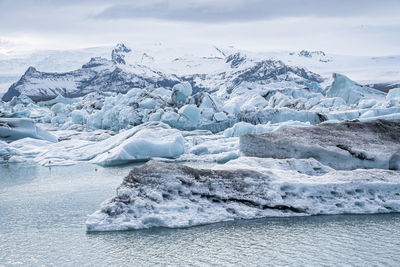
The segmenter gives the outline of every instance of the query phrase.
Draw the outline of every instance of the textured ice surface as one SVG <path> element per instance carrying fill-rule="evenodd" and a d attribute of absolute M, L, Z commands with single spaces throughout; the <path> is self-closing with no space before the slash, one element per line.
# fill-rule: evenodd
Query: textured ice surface
<path fill-rule="evenodd" d="M 48 166 L 55 165 L 66 165 L 73 164 L 80 161 L 89 161 L 103 165 L 114 165 L 137 161 L 144 161 L 154 157 L 174 158 L 178 157 L 184 153 L 184 140 L 182 135 L 177 129 L 171 129 L 168 125 L 158 122 L 149 122 L 122 132 L 113 136 L 108 135 L 104 132 L 94 133 L 90 137 L 84 136 L 75 136 L 73 131 L 71 136 L 60 142 L 56 143 L 28 138 L 24 138 L 14 142 L 10 143 L 10 147 L 19 151 L 20 161 L 33 161 L 39 164 Z M 96 139 L 93 141 L 87 140 L 91 138 Z"/>
<path fill-rule="evenodd" d="M 182 227 L 238 219 L 246 219 L 273 216 L 298 216 L 324 214 L 359 213 L 387 213 L 400 211 L 400 178 L 398 171 L 376 170 L 334 171 L 314 160 L 297 159 L 287 160 L 255 159 L 240 158 L 225 165 L 219 166 L 218 170 L 196 169 L 181 165 L 161 163 L 152 161 L 142 166 L 134 168 L 118 188 L 116 196 L 102 204 L 100 209 L 88 217 L 86 224 L 88 231 L 104 231 L 138 229 L 154 227 Z M 294 165 L 298 171 L 293 170 Z"/>
<path fill-rule="evenodd" d="M 47 140 L 53 142 L 58 142 L 57 138 L 53 135 L 44 130 L 43 130 L 36 126 L 34 121 L 29 119 L 9 118 L 0 118 L 0 138 L 7 140 L 16 140 L 28 137 L 39 139 Z"/>
<path fill-rule="evenodd" d="M 348 104 L 356 104 L 360 99 L 364 98 L 381 99 L 385 98 L 385 93 L 368 87 L 359 85 L 345 76 L 340 74 L 334 73 L 333 75 L 334 81 L 330 88 L 327 89 L 326 95 L 329 97 L 340 97 L 344 99 Z"/>
<path fill-rule="evenodd" d="M 194 105 L 186 105 L 179 109 L 178 113 L 186 119 L 193 125 L 196 126 L 200 118 L 200 112 L 198 108 Z"/>
<path fill-rule="evenodd" d="M 291 127 L 304 127 L 311 126 L 311 124 L 306 122 L 290 121 L 285 121 L 285 122 L 274 124 L 269 123 L 267 124 L 261 124 L 255 125 L 248 123 L 244 122 L 240 122 L 236 123 L 233 127 L 229 128 L 224 131 L 224 136 L 227 137 L 238 137 L 245 134 L 258 134 L 277 131 L 278 130 Z"/>
<path fill-rule="evenodd" d="M 191 96 L 192 92 L 192 87 L 190 83 L 188 82 L 183 82 L 185 83 L 181 83 L 174 85 L 174 87 L 172 89 L 172 93 L 171 98 L 172 102 L 178 105 L 180 105 L 184 104 L 189 96 Z"/>
<path fill-rule="evenodd" d="M 386 99 L 390 100 L 393 99 L 400 99 L 400 88 L 393 88 L 395 89 L 391 89 L 388 93 L 386 97 Z"/>
<path fill-rule="evenodd" d="M 41 128 L 56 136 L 61 142 L 56 145 L 40 145 L 42 153 L 35 156 L 24 154 L 18 160 L 33 160 L 41 164 L 51 165 L 58 164 L 70 164 L 74 162 L 92 160 L 102 154 L 106 153 L 120 145 L 142 126 L 152 122 L 162 122 L 185 133 L 184 143 L 185 153 L 179 156 L 179 160 L 215 162 L 225 162 L 240 156 L 238 149 L 238 139 L 230 138 L 250 133 L 255 134 L 276 131 L 283 128 L 305 126 L 349 120 L 371 121 L 378 119 L 400 119 L 400 101 L 394 88 L 388 95 L 358 84 L 344 76 L 336 74 L 331 86 L 326 87 L 331 80 L 323 81 L 320 76 L 297 67 L 289 67 L 281 62 L 249 57 L 241 54 L 227 54 L 222 57 L 221 51 L 214 49 L 212 58 L 205 57 L 197 58 L 175 57 L 167 60 L 163 70 L 174 69 L 167 76 L 173 76 L 177 73 L 185 72 L 185 78 L 177 77 L 172 84 L 159 79 L 161 74 L 152 72 L 158 68 L 157 62 L 147 56 L 142 57 L 118 46 L 113 53 L 113 60 L 95 58 L 78 71 L 65 74 L 47 74 L 31 69 L 25 77 L 28 81 L 14 86 L 37 94 L 43 82 L 47 86 L 58 88 L 53 94 L 58 97 L 52 100 L 35 103 L 25 95 L 14 96 L 9 102 L 0 102 L 0 117 L 9 118 L 24 118 L 31 119 Z M 81 82 L 92 75 L 97 75 L 95 80 L 82 85 L 89 91 L 80 92 L 86 96 L 71 99 L 59 94 L 58 86 L 65 77 L 66 87 L 75 78 Z M 187 131 L 205 130 L 212 132 L 215 136 L 201 137 L 196 134 L 189 138 Z M 107 88 L 107 78 L 113 79 L 111 88 Z M 310 58 L 301 56 L 302 60 L 313 60 L 315 56 Z M 20 150 L 24 150 L 23 141 L 19 143 Z M 134 160 L 134 155 L 128 152 L 130 159 Z M 146 64 L 151 64 L 151 69 L 146 68 Z M 75 77 L 80 73 L 86 77 Z M 113 85 L 120 84 L 121 90 Z M 27 151 L 33 144 L 27 144 Z"/>
<path fill-rule="evenodd" d="M 184 140 L 182 134 L 177 130 L 157 124 L 153 126 L 149 125 L 132 136 L 123 141 L 121 144 L 95 157 L 91 162 L 106 166 L 113 165 L 117 165 L 130 162 L 147 160 L 153 157 L 168 158 L 176 158 L 184 153 Z"/>
<path fill-rule="evenodd" d="M 273 133 L 267 133 L 259 135 L 242 135 L 240 138 L 240 149 L 245 155 L 250 156 L 278 158 L 314 158 L 323 163 L 337 169 L 377 168 L 388 169 L 399 169 L 400 165 L 400 120 L 389 121 L 378 120 L 369 122 L 346 122 L 335 124 L 327 124 L 317 125 L 312 127 L 283 129 Z"/>

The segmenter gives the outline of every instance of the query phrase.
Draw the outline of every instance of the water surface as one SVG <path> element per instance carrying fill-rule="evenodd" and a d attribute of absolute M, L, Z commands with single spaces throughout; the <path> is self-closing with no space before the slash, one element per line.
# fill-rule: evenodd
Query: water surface
<path fill-rule="evenodd" d="M 69 266 L 118 266 L 181 265 L 205 266 L 210 265 L 229 266 L 233 265 L 246 266 L 307 266 L 314 265 L 321 266 L 344 265 L 361 266 L 398 266 L 400 259 L 400 214 L 372 215 L 357 215 L 325 216 L 286 218 L 269 218 L 255 220 L 228 222 L 182 229 L 156 229 L 122 232 L 86 233 L 85 224 L 86 216 L 98 209 L 101 202 L 114 195 L 115 189 L 132 167 L 103 168 L 92 165 L 82 165 L 50 168 L 25 165 L 0 165 L 0 266 L 19 265 L 29 266 L 44 265 Z"/>

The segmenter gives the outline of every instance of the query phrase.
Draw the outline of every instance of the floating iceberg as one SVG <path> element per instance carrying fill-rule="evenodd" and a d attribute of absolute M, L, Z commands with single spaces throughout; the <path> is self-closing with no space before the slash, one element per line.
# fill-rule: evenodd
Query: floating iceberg
<path fill-rule="evenodd" d="M 236 123 L 233 127 L 229 128 L 224 131 L 224 136 L 227 137 L 240 137 L 241 135 L 248 134 L 258 134 L 277 131 L 278 130 L 287 128 L 292 127 L 304 127 L 311 126 L 311 124 L 307 122 L 303 122 L 293 121 L 289 120 L 281 123 L 273 124 L 270 123 L 266 124 L 261 124 L 255 125 L 248 123 L 244 122 L 240 122 Z"/>
<path fill-rule="evenodd" d="M 334 81 L 331 86 L 326 92 L 326 96 L 331 97 L 340 97 L 344 99 L 347 104 L 356 104 L 359 100 L 364 98 L 379 99 L 385 99 L 386 94 L 380 91 L 364 86 L 359 85 L 345 76 L 341 74 L 334 73 L 333 75 Z"/>
<path fill-rule="evenodd" d="M 240 138 L 240 149 L 243 154 L 247 156 L 251 156 L 273 158 L 313 158 L 335 169 L 341 169 L 348 170 L 362 168 L 400 169 L 400 120 L 389 121 L 381 120 L 367 122 L 345 122 L 334 124 L 324 124 L 311 127 L 288 128 L 272 133 L 267 133 L 259 135 L 242 135 Z"/>
<path fill-rule="evenodd" d="M 95 157 L 91 162 L 105 166 L 116 165 L 137 161 L 145 161 L 151 159 L 152 157 L 169 158 L 176 158 L 184 153 L 184 140 L 182 135 L 177 129 L 172 129 L 166 125 L 161 123 L 149 124 L 140 130 L 117 146 Z"/>
<path fill-rule="evenodd" d="M 188 82 L 184 82 L 182 83 L 176 84 L 172 89 L 172 94 L 171 99 L 173 103 L 179 105 L 183 105 L 186 101 L 189 96 L 191 96 L 192 92 L 192 87 L 190 83 Z"/>
<path fill-rule="evenodd" d="M 183 227 L 239 219 L 246 219 L 273 216 L 299 216 L 325 214 L 360 213 L 387 213 L 400 211 L 400 191 L 399 171 L 377 170 L 334 171 L 314 160 L 284 160 L 256 159 L 254 164 L 251 158 L 239 158 L 216 170 L 191 168 L 183 165 L 161 163 L 152 161 L 142 166 L 134 168 L 118 188 L 116 197 L 102 203 L 101 209 L 89 216 L 86 222 L 87 231 L 106 231 L 139 229 L 155 227 Z M 264 166 L 264 160 L 269 168 L 257 167 Z M 295 166 L 299 171 L 293 170 Z"/>
<path fill-rule="evenodd" d="M 115 165 L 138 161 L 146 161 L 153 157 L 176 158 L 184 153 L 184 140 L 180 131 L 176 130 L 161 122 L 149 122 L 125 131 L 100 141 L 92 141 L 76 139 L 65 140 L 55 144 L 39 142 L 33 142 L 26 138 L 21 140 L 17 143 L 13 142 L 11 146 L 28 152 L 31 151 L 36 153 L 24 153 L 23 156 L 28 160 L 32 160 L 42 165 L 59 165 L 72 164 L 81 161 L 87 161 L 106 166 Z"/>
<path fill-rule="evenodd" d="M 0 138 L 4 140 L 16 140 L 28 137 L 39 139 L 47 140 L 52 142 L 56 142 L 59 140 L 55 136 L 49 133 L 48 132 L 37 127 L 34 121 L 30 119 L 14 118 L 0 118 Z"/>
<path fill-rule="evenodd" d="M 391 100 L 396 100 L 394 99 L 400 100 L 400 88 L 395 88 L 391 89 L 388 93 L 386 97 L 386 99 Z"/>

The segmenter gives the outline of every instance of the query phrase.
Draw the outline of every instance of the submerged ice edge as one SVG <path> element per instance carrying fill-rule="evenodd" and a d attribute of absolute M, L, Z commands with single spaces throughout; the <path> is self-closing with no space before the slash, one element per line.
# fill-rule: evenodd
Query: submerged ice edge
<path fill-rule="evenodd" d="M 214 170 L 196 169 L 181 165 L 160 163 L 151 161 L 145 165 L 133 169 L 118 189 L 115 197 L 104 202 L 99 210 L 89 216 L 86 222 L 87 231 L 105 231 L 139 229 L 155 227 L 185 227 L 237 219 L 248 219 L 265 217 L 296 216 L 305 216 L 325 214 L 355 214 L 400 212 L 400 183 L 398 171 L 372 170 L 334 171 L 314 160 L 277 160 L 244 157 L 232 161 L 228 164 L 219 166 Z M 292 164 L 296 164 L 298 171 L 291 169 Z M 237 169 L 248 165 L 248 170 Z M 321 171 L 316 173 L 316 169 Z"/>

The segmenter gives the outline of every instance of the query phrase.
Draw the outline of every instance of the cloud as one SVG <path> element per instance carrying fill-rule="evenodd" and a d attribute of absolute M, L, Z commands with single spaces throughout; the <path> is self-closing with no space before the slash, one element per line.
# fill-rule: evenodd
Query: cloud
<path fill-rule="evenodd" d="M 163 0 L 153 1 L 155 0 L 139 4 L 118 4 L 108 7 L 97 15 L 96 18 L 103 19 L 130 19 L 149 18 L 176 21 L 186 21 L 208 23 L 216 23 L 245 21 L 264 20 L 288 17 L 345 17 L 361 15 L 383 15 L 398 14 L 400 11 L 400 1 L 396 0 L 382 0 L 378 1 L 374 0 L 303 0 L 232 0 L 208 1 L 190 0 L 186 1 L 178 0 L 173 1 Z"/>
<path fill-rule="evenodd" d="M 76 0 L 0 0 L 0 37 L 11 42 L 6 46 L 10 49 L 65 49 L 104 45 L 112 45 L 118 42 L 147 43 L 160 42 L 199 42 L 224 46 L 234 45 L 239 48 L 254 50 L 276 50 L 315 49 L 342 54 L 365 55 L 400 54 L 400 37 L 399 33 L 400 23 L 400 0 L 394 0 L 259 0 Z M 4 48 L 5 44 L 0 44 Z"/>

